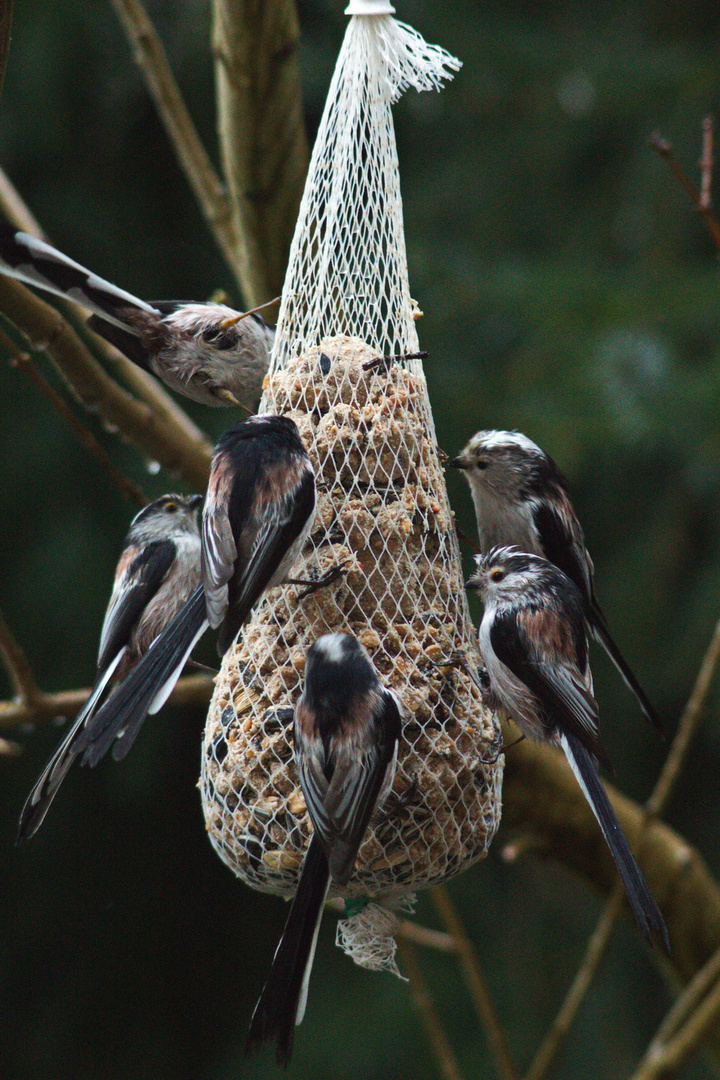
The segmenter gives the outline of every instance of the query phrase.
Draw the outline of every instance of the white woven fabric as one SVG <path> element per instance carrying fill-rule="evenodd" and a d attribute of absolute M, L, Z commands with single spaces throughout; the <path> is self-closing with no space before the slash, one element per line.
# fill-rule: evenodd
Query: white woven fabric
<path fill-rule="evenodd" d="M 447 498 L 422 365 L 417 359 L 364 369 L 376 357 L 417 351 L 416 308 L 410 298 L 391 102 L 404 87 L 434 88 L 458 62 L 388 16 L 354 17 L 350 21 L 319 130 L 292 247 L 271 364 L 261 409 L 294 418 L 316 470 L 318 508 L 312 535 L 292 576 L 308 578 L 342 563 L 347 571 L 339 581 L 303 599 L 297 586 L 279 586 L 258 605 L 236 645 L 225 656 L 206 726 L 201 789 L 209 837 L 223 860 L 252 887 L 288 896 L 294 893 L 311 829 L 293 760 L 292 737 L 293 707 L 299 697 L 307 648 L 324 632 L 355 633 L 369 652 L 383 681 L 401 697 L 405 716 L 396 779 L 390 796 L 372 821 L 352 878 L 341 894 L 394 904 L 411 890 L 449 878 L 483 856 L 499 822 L 502 761 L 486 764 L 500 744 L 499 728 L 465 669 L 437 666 L 455 650 L 477 663 L 477 639 L 469 618 L 454 526 Z M 343 924 L 343 946 L 372 963 L 394 967 L 384 921 L 371 906 L 370 914 Z"/>

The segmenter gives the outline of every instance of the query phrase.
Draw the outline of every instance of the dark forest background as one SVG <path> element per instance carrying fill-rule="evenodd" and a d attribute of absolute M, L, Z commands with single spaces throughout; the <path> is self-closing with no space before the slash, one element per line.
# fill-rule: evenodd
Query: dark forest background
<path fill-rule="evenodd" d="M 716 249 L 686 196 L 647 140 L 659 128 L 696 179 L 703 116 L 720 112 L 720 8 L 715 0 L 503 1 L 397 2 L 398 16 L 459 57 L 465 66 L 441 94 L 409 92 L 395 109 L 412 295 L 426 314 L 419 326 L 440 446 L 453 454 L 478 427 L 518 427 L 553 455 L 569 479 L 597 567 L 598 587 L 616 637 L 672 730 L 718 617 L 720 570 L 720 275 Z M 215 857 L 205 837 L 196 784 L 204 710 L 168 710 L 147 726 L 127 762 L 73 770 L 38 836 L 19 850 L 13 844 L 19 808 L 61 734 L 53 724 L 9 734 L 24 747 L 20 758 L 0 758 L 0 1073 L 6 1080 L 222 1080 L 277 1076 L 270 1053 L 244 1065 L 241 1050 L 249 1018 L 287 912 L 282 902 L 248 891 Z M 206 298 L 220 287 L 242 304 L 186 186 L 113 12 L 102 0 L 24 1 L 15 10 L 12 47 L 0 107 L 0 161 L 58 248 L 140 297 Z M 133 511 L 20 371 L 0 358 L 0 605 L 46 690 L 89 685 L 117 553 Z M 601 902 L 563 868 L 527 855 L 508 866 L 500 857 L 509 836 L 501 831 L 488 858 L 451 886 L 478 950 L 518 1059 L 527 1063 L 572 976 Z M 334 945 L 334 915 L 323 926 L 306 1020 L 298 1032 L 291 1076 L 425 1080 L 438 1075 L 404 983 L 354 967 Z M 632 925 L 624 921 L 554 1075 L 564 1078 L 625 1077 L 651 1036 L 670 1000 Z M 148 3 L 202 137 L 216 158 L 209 5 L 199 0 Z M 720 874 L 720 728 L 716 690 L 667 816 Z M 647 797 L 665 753 L 603 656 L 592 654 L 606 742 L 620 788 L 638 800 Z M 301 65 L 308 130 L 314 136 L 345 25 L 344 3 L 303 0 Z M 467 1076 L 493 1076 L 492 1065 L 452 959 L 424 951 L 419 958 Z M 176 484 L 95 425 L 115 460 L 154 497 Z M 463 478 L 450 475 L 450 498 L 465 531 L 475 528 Z M 182 402 L 213 440 L 231 416 Z M 710 1075 L 700 1058 L 679 1075 L 690 1080 Z M 417 918 L 436 926 L 432 906 L 421 898 Z M 0 671 L 0 697 L 11 695 Z"/>

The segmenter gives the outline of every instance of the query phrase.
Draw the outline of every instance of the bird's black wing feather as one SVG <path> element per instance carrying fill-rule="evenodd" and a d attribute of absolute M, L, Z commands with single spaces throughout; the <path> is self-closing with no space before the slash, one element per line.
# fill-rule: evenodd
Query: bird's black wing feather
<path fill-rule="evenodd" d="M 94 766 L 114 744 L 113 757 L 118 761 L 128 752 L 157 694 L 176 670 L 205 622 L 206 616 L 203 586 L 198 587 L 140 661 L 98 711 L 86 728 L 78 744 L 77 753 L 83 753 L 83 763 Z"/>
<path fill-rule="evenodd" d="M 130 636 L 144 610 L 163 582 L 174 561 L 177 549 L 173 540 L 165 540 L 147 543 L 128 568 L 127 575 L 134 579 L 134 584 L 123 591 L 117 603 L 109 605 L 103 626 L 98 661 L 98 676 L 103 673 L 118 651 L 127 644 Z"/>
<path fill-rule="evenodd" d="M 279 513 L 266 519 L 256 537 L 250 557 L 245 565 L 237 567 L 235 575 L 228 584 L 228 609 L 218 635 L 218 652 L 222 656 L 230 645 L 253 607 L 277 572 L 288 552 L 301 535 L 313 510 L 315 499 L 315 487 L 313 474 L 309 471 L 303 471 L 298 488 L 288 500 L 278 508 Z M 235 497 L 244 498 L 236 482 L 234 486 L 230 513 L 232 521 L 248 521 L 247 511 L 243 506 L 239 513 Z M 233 533 L 238 539 L 240 548 L 240 537 L 233 527 Z"/>
<path fill-rule="evenodd" d="M 130 329 L 125 329 L 95 313 L 87 319 L 86 325 L 96 333 L 116 348 L 135 364 L 147 371 L 151 371 L 148 350 L 138 333 L 134 332 Z"/>
<path fill-rule="evenodd" d="M 533 693 L 542 712 L 549 732 L 554 728 L 574 733 L 592 754 L 610 766 L 601 744 L 597 725 L 598 711 L 597 704 L 589 691 L 574 678 L 566 666 L 547 661 L 541 656 L 532 654 L 526 643 L 525 635 L 519 626 L 517 612 L 496 614 L 490 633 L 491 644 L 496 655 L 523 684 Z"/>

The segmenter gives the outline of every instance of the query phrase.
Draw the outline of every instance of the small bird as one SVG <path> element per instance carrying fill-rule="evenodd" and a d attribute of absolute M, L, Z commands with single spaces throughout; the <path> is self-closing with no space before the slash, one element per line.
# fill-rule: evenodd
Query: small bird
<path fill-rule="evenodd" d="M 78 746 L 84 762 L 94 766 L 111 747 L 114 760 L 121 760 L 128 752 L 146 716 L 157 712 L 165 704 L 195 644 L 209 627 L 218 629 L 217 648 L 222 658 L 264 591 L 285 580 L 311 529 L 315 507 L 315 474 L 294 422 L 285 416 L 266 415 L 250 417 L 235 424 L 220 436 L 211 463 L 209 484 L 204 504 L 201 535 L 201 582 L 139 663 L 84 728 Z"/>
<path fill-rule="evenodd" d="M 311 971 L 323 907 L 331 881 L 343 887 L 352 875 L 357 853 L 371 818 L 390 790 L 395 772 L 401 728 L 401 714 L 396 695 L 384 688 L 365 649 L 353 636 L 338 633 L 322 636 L 308 650 L 305 674 L 305 688 L 295 710 L 295 758 L 306 804 L 314 829 L 303 866 L 298 888 L 268 978 L 253 1014 L 245 1052 L 250 1053 L 270 1038 L 275 1040 L 277 1062 L 286 1069 L 292 1053 L 294 1028 L 303 1020 Z"/>
<path fill-rule="evenodd" d="M 479 645 L 494 695 L 528 739 L 560 745 L 600 826 L 623 883 L 631 909 L 646 940 L 652 944 L 651 932 L 656 930 L 669 952 L 669 941 L 664 921 L 624 835 L 598 774 L 598 760 L 608 763 L 599 734 L 598 715 L 589 663 L 583 598 L 573 581 L 546 559 L 511 547 L 501 547 L 476 557 L 477 570 L 465 585 L 478 591 L 485 607 L 479 630 Z"/>
<path fill-rule="evenodd" d="M 30 793 L 20 816 L 18 842 L 34 834 L 42 823 L 63 779 L 77 756 L 80 737 L 102 704 L 137 664 L 159 634 L 181 608 L 200 581 L 200 535 L 198 509 L 204 499 L 201 495 L 183 496 L 168 493 L 146 506 L 132 521 L 119 558 L 112 592 L 101 632 L 95 684 L 90 696 Z"/>
<path fill-rule="evenodd" d="M 655 710 L 614 641 L 595 592 L 594 565 L 585 544 L 583 531 L 571 502 L 566 480 L 552 459 L 527 437 L 519 432 L 495 431 L 480 431 L 473 436 L 459 455 L 450 462 L 451 466 L 462 470 L 469 484 L 475 510 L 481 550 L 485 552 L 496 546 L 512 545 L 545 558 L 559 568 L 575 583 L 582 596 L 586 621 L 591 634 L 603 647 L 638 702 L 643 713 L 662 735 L 666 733 Z"/>
<path fill-rule="evenodd" d="M 257 313 L 241 313 L 221 304 L 172 301 L 144 302 L 95 275 L 48 244 L 28 234 L 16 231 L 0 218 L 0 271 L 25 283 L 80 304 L 94 312 L 86 324 L 143 369 L 151 371 L 175 391 L 205 405 L 218 407 L 240 405 L 253 410 L 260 398 L 276 330 Z"/>

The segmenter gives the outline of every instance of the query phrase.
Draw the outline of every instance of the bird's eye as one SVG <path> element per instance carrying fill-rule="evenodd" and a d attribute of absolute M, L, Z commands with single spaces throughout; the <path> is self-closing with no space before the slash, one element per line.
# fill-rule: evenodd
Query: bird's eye
<path fill-rule="evenodd" d="M 238 341 L 238 336 L 237 331 L 233 328 L 224 328 L 218 324 L 206 328 L 202 333 L 202 340 L 220 350 L 227 350 L 236 346 Z"/>
<path fill-rule="evenodd" d="M 487 461 L 481 458 L 478 458 L 475 463 L 477 469 L 482 470 L 487 469 Z"/>
<path fill-rule="evenodd" d="M 168 513 L 175 513 L 178 509 L 178 505 L 174 502 L 170 502 L 166 503 L 165 508 Z"/>
<path fill-rule="evenodd" d="M 504 579 L 505 573 L 503 569 L 497 568 L 491 571 L 489 577 L 494 581 L 500 581 Z"/>

